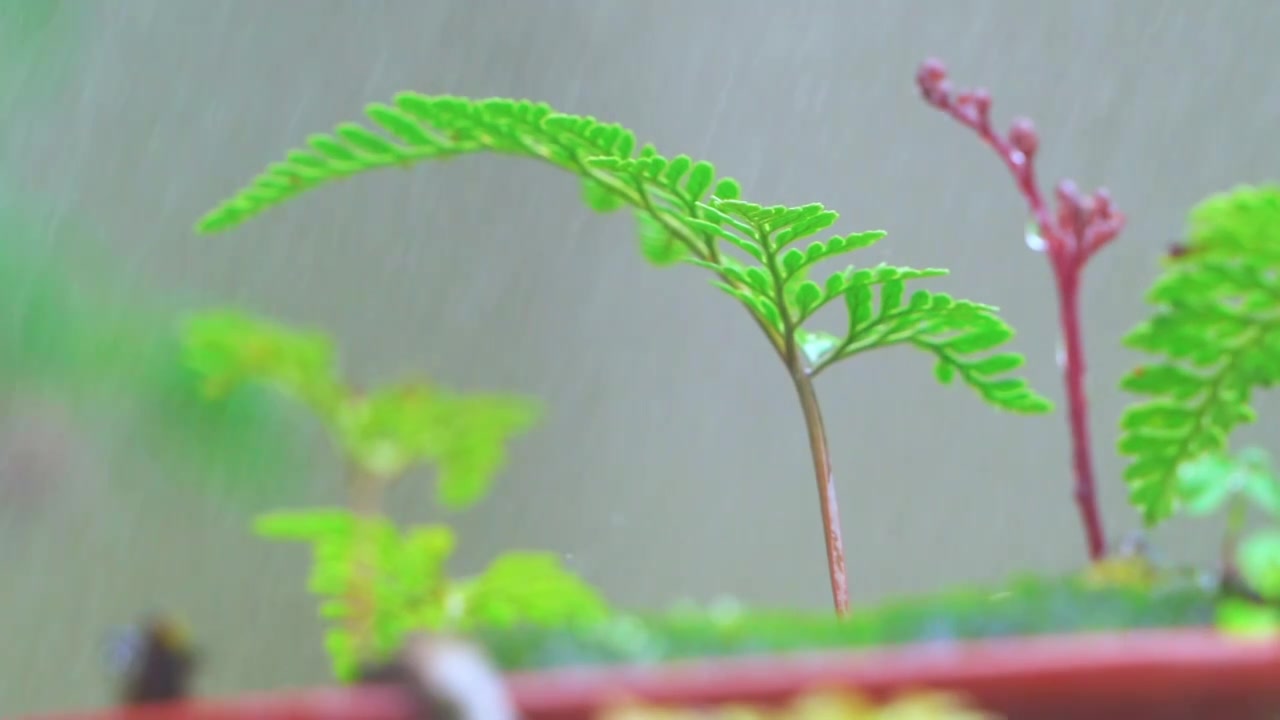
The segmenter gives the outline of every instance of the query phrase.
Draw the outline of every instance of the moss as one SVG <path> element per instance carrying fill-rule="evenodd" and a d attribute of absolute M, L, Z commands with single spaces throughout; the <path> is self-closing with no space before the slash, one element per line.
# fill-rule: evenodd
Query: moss
<path fill-rule="evenodd" d="M 486 630 L 475 635 L 505 669 L 536 669 L 570 665 L 641 664 L 688 658 L 872 647 L 924 641 L 947 642 L 969 639 L 1163 627 L 1210 626 L 1216 594 L 1189 584 L 1170 585 L 1150 591 L 1127 588 L 1091 588 L 1075 579 L 1048 580 L 1026 577 L 1015 580 L 1001 590 L 965 589 L 932 596 L 908 599 L 858 611 L 849 621 L 840 621 L 828 612 L 676 612 L 658 616 L 622 615 L 598 624 L 554 628 L 526 627 Z"/>

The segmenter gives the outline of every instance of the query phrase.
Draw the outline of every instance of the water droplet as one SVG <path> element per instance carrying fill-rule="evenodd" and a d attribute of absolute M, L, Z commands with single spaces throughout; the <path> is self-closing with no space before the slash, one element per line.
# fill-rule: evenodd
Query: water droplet
<path fill-rule="evenodd" d="M 1038 229 L 1034 223 L 1028 223 L 1025 230 L 1025 241 L 1028 248 L 1035 252 L 1043 252 L 1047 249 L 1047 244 L 1043 237 L 1038 233 Z"/>

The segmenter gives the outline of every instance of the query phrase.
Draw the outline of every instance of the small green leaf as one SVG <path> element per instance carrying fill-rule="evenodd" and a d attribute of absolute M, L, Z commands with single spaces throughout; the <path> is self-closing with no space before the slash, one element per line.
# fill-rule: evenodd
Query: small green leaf
<path fill-rule="evenodd" d="M 887 236 L 887 232 L 882 230 L 871 230 L 847 235 L 840 239 L 840 246 L 843 251 L 852 250 L 864 249 L 874 245 Z"/>
<path fill-rule="evenodd" d="M 1274 476 L 1266 473 L 1252 473 L 1246 478 L 1243 490 L 1244 494 L 1259 508 L 1273 518 L 1280 517 L 1280 484 Z"/>
<path fill-rule="evenodd" d="M 347 683 L 355 682 L 358 678 L 360 661 L 357 652 L 355 639 L 345 630 L 335 629 L 327 632 L 325 638 L 325 646 L 331 659 L 334 675 L 340 682 Z"/>
<path fill-rule="evenodd" d="M 438 465 L 437 498 L 442 505 L 451 509 L 463 509 L 482 499 L 489 489 L 493 477 L 506 463 L 506 444 L 515 436 L 526 432 L 538 418 L 539 406 L 529 399 L 510 396 L 467 395 L 454 398 L 445 414 L 451 432 L 429 447 L 429 453 Z"/>
<path fill-rule="evenodd" d="M 847 290 L 844 294 L 850 325 L 849 335 L 857 334 L 858 328 L 870 320 L 874 311 L 872 300 L 872 292 L 870 286 L 866 284 L 856 284 Z"/>
<path fill-rule="evenodd" d="M 722 178 L 717 183 L 713 193 L 714 197 L 725 200 L 732 200 L 741 197 L 741 188 L 738 182 L 730 178 Z"/>
<path fill-rule="evenodd" d="M 349 604 L 341 600 L 326 600 L 321 605 L 318 614 L 321 619 L 330 620 L 339 620 L 344 619 L 350 616 L 351 612 Z"/>
<path fill-rule="evenodd" d="M 201 377 L 206 395 L 212 398 L 222 398 L 245 382 L 254 381 L 269 384 L 306 402 L 323 417 L 327 417 L 345 391 L 338 379 L 330 341 L 318 333 L 295 331 L 233 310 L 201 312 L 189 318 L 184 327 L 184 359 L 188 367 Z"/>
<path fill-rule="evenodd" d="M 805 261 L 805 253 L 795 248 L 790 248 L 782 256 L 781 261 L 783 269 L 787 275 L 793 274 L 801 268 Z"/>
<path fill-rule="evenodd" d="M 935 377 L 940 384 L 947 385 L 953 381 L 956 375 L 957 367 L 955 364 L 944 359 L 939 359 L 934 366 Z"/>
<path fill-rule="evenodd" d="M 901 307 L 903 297 L 905 290 L 905 283 L 897 279 L 893 279 L 886 282 L 881 286 L 880 295 L 880 313 L 883 315 L 891 313 Z"/>
<path fill-rule="evenodd" d="M 774 290 L 772 279 L 764 270 L 758 267 L 749 267 L 745 269 L 744 277 L 749 287 L 761 295 L 768 296 L 772 294 Z"/>
<path fill-rule="evenodd" d="M 805 281 L 797 287 L 795 295 L 795 301 L 802 314 L 808 314 L 816 308 L 823 297 L 822 289 L 815 283 L 811 281 Z"/>
<path fill-rule="evenodd" d="M 353 520 L 349 511 L 341 508 L 322 508 L 318 509 L 273 512 L 257 517 L 254 522 L 254 532 L 263 537 L 288 540 L 319 540 L 328 537 L 349 535 L 353 528 Z"/>
<path fill-rule="evenodd" d="M 789 218 L 783 218 L 771 225 L 771 231 L 777 232 L 776 241 L 778 247 L 782 247 L 815 234 L 832 226 L 838 219 L 838 214 L 832 211 L 827 211 L 817 204 L 813 204 L 799 209 L 807 212 L 801 213 L 793 220 Z"/>
<path fill-rule="evenodd" d="M 1146 395 L 1168 394 L 1178 400 L 1186 400 L 1196 396 L 1206 387 L 1204 378 L 1185 369 L 1172 365 L 1157 365 L 1143 367 L 1133 372 L 1122 381 L 1121 388 L 1129 392 Z"/>
<path fill-rule="evenodd" d="M 358 165 L 361 161 L 357 154 L 331 136 L 323 134 L 315 134 L 307 137 L 307 144 L 321 156 L 338 163 L 340 167 L 344 164 L 351 165 Z"/>
<path fill-rule="evenodd" d="M 360 151 L 375 156 L 395 156 L 400 154 L 399 148 L 389 141 L 358 124 L 352 123 L 342 123 L 336 127 L 335 134 Z"/>
<path fill-rule="evenodd" d="M 993 325 L 976 329 L 944 342 L 945 347 L 952 352 L 963 355 L 976 353 L 992 349 L 1008 341 L 1013 335 L 1012 329 L 1005 326 Z"/>
<path fill-rule="evenodd" d="M 672 159 L 664 174 L 663 180 L 663 184 L 670 187 L 677 186 L 680 181 L 693 165 L 692 160 L 687 156 L 681 155 Z"/>
<path fill-rule="evenodd" d="M 714 166 L 710 163 L 703 160 L 694 165 L 685 186 L 686 194 L 695 201 L 701 201 L 714 180 L 715 171 Z"/>
<path fill-rule="evenodd" d="M 1006 373 L 1022 367 L 1026 359 L 1021 355 L 1010 353 L 1003 353 L 989 356 L 968 365 L 969 370 L 977 375 L 990 376 Z"/>
<path fill-rule="evenodd" d="M 1280 600 L 1280 531 L 1271 530 L 1258 533 L 1248 538 L 1240 547 L 1238 557 L 1240 570 L 1250 587 L 1269 600 Z"/>
<path fill-rule="evenodd" d="M 608 606 L 598 592 L 564 567 L 554 554 L 539 552 L 508 552 L 499 557 L 479 576 L 467 582 L 465 591 L 459 601 L 465 605 L 464 618 L 467 627 L 510 627 L 518 624 L 547 627 L 555 627 L 570 623 L 599 622 L 609 615 Z"/>
<path fill-rule="evenodd" d="M 1193 515 L 1207 515 L 1219 511 L 1239 488 L 1233 476 L 1237 468 L 1227 459 L 1212 453 L 1180 465 L 1177 472 L 1180 499 L 1186 510 Z"/>
<path fill-rule="evenodd" d="M 1225 633 L 1238 637 L 1259 639 L 1271 641 L 1280 635 L 1280 610 L 1268 605 L 1259 605 L 1240 598 L 1226 598 L 1218 603 L 1215 612 L 1215 626 Z"/>
<path fill-rule="evenodd" d="M 1154 400 L 1130 407 L 1122 418 L 1122 426 L 1126 428 L 1137 428 L 1156 429 L 1174 432 L 1180 432 L 1197 423 L 1197 414 L 1192 410 L 1174 403 L 1162 400 Z"/>
<path fill-rule="evenodd" d="M 688 249 L 657 220 L 647 213 L 636 213 L 639 229 L 642 255 L 652 264 L 659 267 L 667 267 L 678 263 L 688 256 Z"/>
<path fill-rule="evenodd" d="M 589 177 L 583 177 L 581 181 L 583 202 L 594 211 L 601 213 L 609 213 L 620 209 L 625 206 L 625 201 L 615 193 L 598 181 Z"/>
<path fill-rule="evenodd" d="M 425 131 L 421 125 L 410 115 L 397 108 L 379 103 L 374 103 L 366 107 L 366 114 L 379 125 L 398 138 L 411 145 L 425 147 L 433 147 L 438 146 L 439 142 Z"/>

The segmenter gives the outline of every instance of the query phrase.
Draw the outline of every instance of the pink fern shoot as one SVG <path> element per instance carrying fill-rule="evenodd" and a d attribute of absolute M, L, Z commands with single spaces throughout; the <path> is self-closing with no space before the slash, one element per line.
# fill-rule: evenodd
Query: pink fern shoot
<path fill-rule="evenodd" d="M 1089 428 L 1083 343 L 1080 328 L 1079 294 L 1082 272 L 1088 261 L 1122 231 L 1125 220 L 1104 188 L 1083 195 L 1072 180 L 1062 180 L 1055 189 L 1056 209 L 1051 209 L 1045 201 L 1035 175 L 1035 159 L 1040 139 L 1030 119 L 1016 118 L 1003 136 L 994 131 L 990 121 L 991 95 L 984 89 L 958 90 L 951 85 L 945 65 L 937 59 L 928 59 L 920 66 L 915 80 L 925 101 L 975 132 L 1004 162 L 1028 206 L 1052 268 L 1058 295 L 1059 317 L 1065 354 L 1063 372 L 1071 438 L 1075 481 L 1074 494 L 1084 528 L 1089 556 L 1096 561 L 1106 554 L 1106 542 L 1097 499 Z"/>

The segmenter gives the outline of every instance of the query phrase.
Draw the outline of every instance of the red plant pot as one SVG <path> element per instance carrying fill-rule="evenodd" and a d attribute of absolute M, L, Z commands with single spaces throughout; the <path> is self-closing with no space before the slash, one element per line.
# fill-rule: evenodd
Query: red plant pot
<path fill-rule="evenodd" d="M 1153 720 L 1157 718 L 1201 718 L 1209 720 L 1273 719 L 1280 716 L 1280 643 L 1228 638 L 1205 629 L 1018 638 L 944 645 L 920 645 L 864 651 L 688 661 L 649 667 L 604 667 L 510 674 L 507 682 L 524 717 L 530 720 L 588 720 L 609 704 L 629 699 L 680 705 L 726 702 L 781 703 L 807 691 L 847 687 L 879 698 L 926 687 L 960 692 L 977 704 L 1010 720 Z M 225 699 L 211 699 L 139 709 L 42 716 L 43 720 L 409 720 L 409 705 L 394 687 L 301 690 Z"/>

